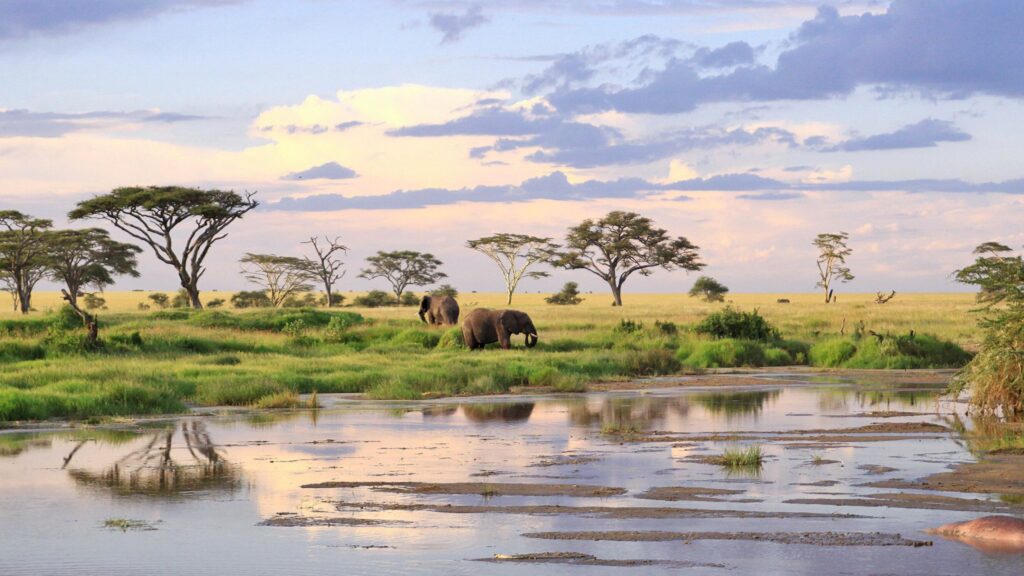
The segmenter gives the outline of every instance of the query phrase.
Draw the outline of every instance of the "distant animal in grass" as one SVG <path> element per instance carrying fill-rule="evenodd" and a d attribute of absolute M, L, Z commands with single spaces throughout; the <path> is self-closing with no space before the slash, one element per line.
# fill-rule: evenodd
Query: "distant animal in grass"
<path fill-rule="evenodd" d="M 1019 553 L 1024 554 L 1024 519 L 1010 516 L 994 515 L 969 521 L 950 523 L 926 532 L 961 541 L 984 552 L 1003 553 Z"/>
<path fill-rule="evenodd" d="M 537 344 L 537 331 L 531 319 L 526 313 L 515 310 L 495 310 L 483 308 L 477 308 L 469 313 L 463 322 L 462 329 L 465 345 L 471 350 L 481 349 L 487 344 L 498 342 L 503 349 L 509 349 L 511 345 L 510 337 L 514 334 L 525 334 L 525 345 L 531 348 Z"/>
<path fill-rule="evenodd" d="M 777 303 L 782 304 L 788 304 L 790 303 L 790 299 L 786 298 L 779 298 L 778 300 L 777 298 Z"/>
<path fill-rule="evenodd" d="M 422 321 L 431 325 L 446 325 L 453 326 L 458 324 L 460 309 L 458 304 L 454 297 L 446 295 L 424 295 L 421 301 L 418 314 Z"/>

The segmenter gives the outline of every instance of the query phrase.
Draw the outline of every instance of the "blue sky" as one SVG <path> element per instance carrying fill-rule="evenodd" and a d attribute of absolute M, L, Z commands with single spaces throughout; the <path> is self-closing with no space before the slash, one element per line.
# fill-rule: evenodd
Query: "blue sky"
<path fill-rule="evenodd" d="M 1013 0 L 921 0 L 813 2 L 798 0 L 503 0 L 253 1 L 239 0 L 0 0 L 0 205 L 59 220 L 76 201 L 121 185 L 181 184 L 257 191 L 264 206 L 241 222 L 212 256 L 208 287 L 241 288 L 236 261 L 246 251 L 300 254 L 310 233 L 343 237 L 352 248 L 344 289 L 377 287 L 354 277 L 364 257 L 379 249 L 421 249 L 440 256 L 453 284 L 464 290 L 499 290 L 501 281 L 484 258 L 464 248 L 465 240 L 497 232 L 524 232 L 559 238 L 572 223 L 615 209 L 634 210 L 701 246 L 710 273 L 737 291 L 810 291 L 816 270 L 810 241 L 817 232 L 850 232 L 855 291 L 954 290 L 949 272 L 969 261 L 972 246 L 988 240 L 1024 245 L 1020 224 L 1024 175 L 1019 159 L 1024 123 L 1024 54 L 1018 31 L 1024 28 L 1024 4 Z M 142 278 L 118 284 L 126 288 L 174 288 L 174 273 L 145 256 Z M 635 280 L 634 291 L 685 291 L 694 278 L 680 272 Z M 600 290 L 581 274 L 560 272 L 523 288 L 549 291 L 569 279 Z"/>

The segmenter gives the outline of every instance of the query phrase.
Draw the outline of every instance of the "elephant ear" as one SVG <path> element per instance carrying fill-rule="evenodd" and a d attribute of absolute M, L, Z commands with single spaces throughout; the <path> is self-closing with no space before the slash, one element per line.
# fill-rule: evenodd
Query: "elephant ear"
<path fill-rule="evenodd" d="M 509 333 L 514 333 L 519 331 L 519 324 L 517 315 L 514 311 L 506 310 L 499 313 L 497 320 L 500 325 Z"/>
<path fill-rule="evenodd" d="M 431 301 L 431 296 L 429 295 L 424 295 L 421 300 L 420 305 L 420 309 L 425 309 L 429 308 Z"/>

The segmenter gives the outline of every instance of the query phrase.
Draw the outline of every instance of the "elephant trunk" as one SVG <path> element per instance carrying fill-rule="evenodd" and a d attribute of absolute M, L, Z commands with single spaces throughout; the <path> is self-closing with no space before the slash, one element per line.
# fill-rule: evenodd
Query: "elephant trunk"
<path fill-rule="evenodd" d="M 536 331 L 532 333 L 527 333 L 525 337 L 525 345 L 529 348 L 533 348 L 537 344 L 538 338 Z"/>
<path fill-rule="evenodd" d="M 418 313 L 422 323 L 427 323 L 427 321 L 425 315 L 425 310 L 421 309 Z"/>

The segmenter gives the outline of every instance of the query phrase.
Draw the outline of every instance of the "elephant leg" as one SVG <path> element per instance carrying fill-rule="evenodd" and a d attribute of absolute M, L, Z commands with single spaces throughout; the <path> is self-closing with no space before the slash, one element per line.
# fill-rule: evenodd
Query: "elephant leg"
<path fill-rule="evenodd" d="M 504 330 L 500 329 L 497 332 L 499 343 L 502 349 L 506 349 L 507 350 L 511 348 L 510 334 Z"/>
<path fill-rule="evenodd" d="M 470 328 L 464 325 L 462 329 L 464 343 L 466 347 L 474 351 L 477 347 L 477 343 L 474 337 Z"/>

